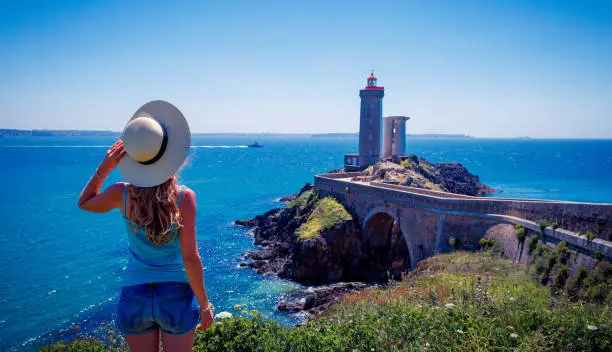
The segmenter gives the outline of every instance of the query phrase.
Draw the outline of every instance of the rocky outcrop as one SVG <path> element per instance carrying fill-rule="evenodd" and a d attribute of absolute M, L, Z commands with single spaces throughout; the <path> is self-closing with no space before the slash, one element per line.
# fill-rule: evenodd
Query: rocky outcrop
<path fill-rule="evenodd" d="M 346 294 L 359 291 L 367 287 L 366 284 L 359 282 L 343 282 L 339 283 L 315 287 L 310 287 L 306 289 L 296 291 L 284 296 L 276 307 L 278 311 L 297 313 L 295 312 L 301 312 L 305 313 L 307 317 L 315 316 L 320 314 L 327 310 L 331 305 L 341 300 Z"/>
<path fill-rule="evenodd" d="M 263 215 L 250 220 L 236 220 L 237 225 L 253 227 L 254 244 L 264 247 L 260 250 L 248 252 L 245 256 L 249 261 L 241 265 L 253 268 L 257 273 L 269 275 L 275 274 L 280 277 L 310 284 L 321 284 L 333 282 L 364 279 L 361 268 L 364 261 L 362 251 L 360 228 L 342 206 L 333 199 L 320 199 L 310 186 L 303 188 L 296 199 L 283 208 L 272 210 Z"/>
<path fill-rule="evenodd" d="M 474 196 L 483 196 L 496 191 L 480 182 L 478 176 L 471 174 L 461 163 L 439 163 L 435 164 L 428 161 L 415 155 L 410 155 L 399 164 L 391 162 L 380 162 L 367 169 L 363 172 L 364 176 L 368 177 L 372 180 L 409 186 L 414 187 Z"/>

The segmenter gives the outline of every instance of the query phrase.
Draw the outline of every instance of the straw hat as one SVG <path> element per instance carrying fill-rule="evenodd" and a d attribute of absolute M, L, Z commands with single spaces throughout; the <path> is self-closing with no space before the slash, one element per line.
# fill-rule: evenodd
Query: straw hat
<path fill-rule="evenodd" d="M 122 175 L 129 183 L 139 187 L 152 187 L 163 183 L 180 169 L 187 157 L 190 148 L 191 138 L 188 124 L 182 113 L 173 105 L 165 101 L 158 100 L 147 103 L 141 107 L 137 111 L 128 122 L 123 131 L 121 137 L 126 153 L 118 165 L 119 170 Z"/>

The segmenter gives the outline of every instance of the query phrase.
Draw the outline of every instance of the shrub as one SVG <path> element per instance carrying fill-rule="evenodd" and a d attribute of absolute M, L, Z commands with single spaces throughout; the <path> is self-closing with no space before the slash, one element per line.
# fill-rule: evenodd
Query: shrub
<path fill-rule="evenodd" d="M 461 246 L 460 240 L 458 238 L 454 237 L 450 237 L 449 240 L 449 246 L 454 250 L 456 250 L 460 248 Z"/>
<path fill-rule="evenodd" d="M 545 244 L 538 241 L 537 243 L 536 241 L 536 246 L 534 250 L 533 251 L 533 256 L 534 258 L 547 256 L 550 251 L 550 248 L 546 245 Z"/>
<path fill-rule="evenodd" d="M 479 242 L 480 244 L 481 250 L 486 253 L 493 254 L 491 255 L 503 256 L 504 252 L 503 248 L 493 239 L 481 238 Z"/>
<path fill-rule="evenodd" d="M 522 226 L 519 225 L 515 227 L 516 231 L 516 235 L 519 242 L 519 243 L 523 243 L 524 239 L 525 241 L 526 233 L 526 229 Z"/>
<path fill-rule="evenodd" d="M 553 278 L 553 284 L 558 290 L 562 290 L 565 286 L 568 278 L 569 278 L 569 269 L 567 265 L 562 265 L 557 268 L 557 269 L 555 274 Z"/>
<path fill-rule="evenodd" d="M 537 222 L 537 223 L 540 229 L 540 231 L 543 235 L 544 233 L 544 229 L 549 226 L 548 221 L 546 219 L 542 219 Z"/>
<path fill-rule="evenodd" d="M 69 352 L 103 352 L 108 350 L 101 341 L 97 340 L 76 340 L 68 344 L 61 341 L 54 344 L 42 347 L 39 351 L 44 352 Z"/>
<path fill-rule="evenodd" d="M 555 222 L 555 223 L 552 224 L 551 227 L 553 230 L 554 232 L 558 227 L 559 229 L 559 224 Z"/>
<path fill-rule="evenodd" d="M 536 248 L 538 244 L 538 236 L 534 234 L 535 235 L 530 236 L 528 240 L 529 251 L 530 255 Z"/>
<path fill-rule="evenodd" d="M 574 275 L 571 276 L 567 282 L 566 289 L 568 296 L 571 300 L 576 300 L 583 296 L 584 284 L 585 279 L 589 276 L 588 270 L 584 267 L 580 267 L 575 271 Z"/>
<path fill-rule="evenodd" d="M 598 249 L 596 252 L 595 250 L 594 256 L 596 261 L 601 261 L 603 257 L 600 251 Z"/>
<path fill-rule="evenodd" d="M 587 237 L 587 241 L 592 241 L 597 237 L 593 232 L 589 231 L 586 236 Z"/>
<path fill-rule="evenodd" d="M 587 298 L 599 303 L 603 303 L 606 299 L 612 287 L 612 264 L 608 262 L 604 261 L 598 263 L 598 264 L 588 277 L 584 281 L 585 287 L 587 291 Z"/>
<path fill-rule="evenodd" d="M 571 252 L 567 245 L 565 241 L 560 241 L 557 245 L 553 251 L 559 262 L 560 263 L 564 265 L 567 264 L 568 259 L 570 258 Z"/>

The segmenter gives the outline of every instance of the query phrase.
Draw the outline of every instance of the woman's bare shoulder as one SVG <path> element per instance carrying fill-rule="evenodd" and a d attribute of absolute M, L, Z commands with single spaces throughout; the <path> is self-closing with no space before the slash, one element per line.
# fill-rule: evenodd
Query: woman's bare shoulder
<path fill-rule="evenodd" d="M 195 208 L 196 202 L 196 195 L 194 191 L 189 188 L 185 186 L 184 186 L 181 204 L 187 207 L 191 207 Z"/>

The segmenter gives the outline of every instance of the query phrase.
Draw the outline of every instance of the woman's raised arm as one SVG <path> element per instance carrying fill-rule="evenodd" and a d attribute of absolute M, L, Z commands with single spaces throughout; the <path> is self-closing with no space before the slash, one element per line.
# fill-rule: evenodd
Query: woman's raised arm
<path fill-rule="evenodd" d="M 122 203 L 123 193 L 125 184 L 121 183 L 117 183 L 109 187 L 101 193 L 99 192 L 104 180 L 108 175 L 117 165 L 121 159 L 125 154 L 125 150 L 123 146 L 123 142 L 119 140 L 108 150 L 104 159 L 93 175 L 83 189 L 79 198 L 78 203 L 79 208 L 87 211 L 99 213 L 106 212 L 115 208 L 120 208 Z"/>

